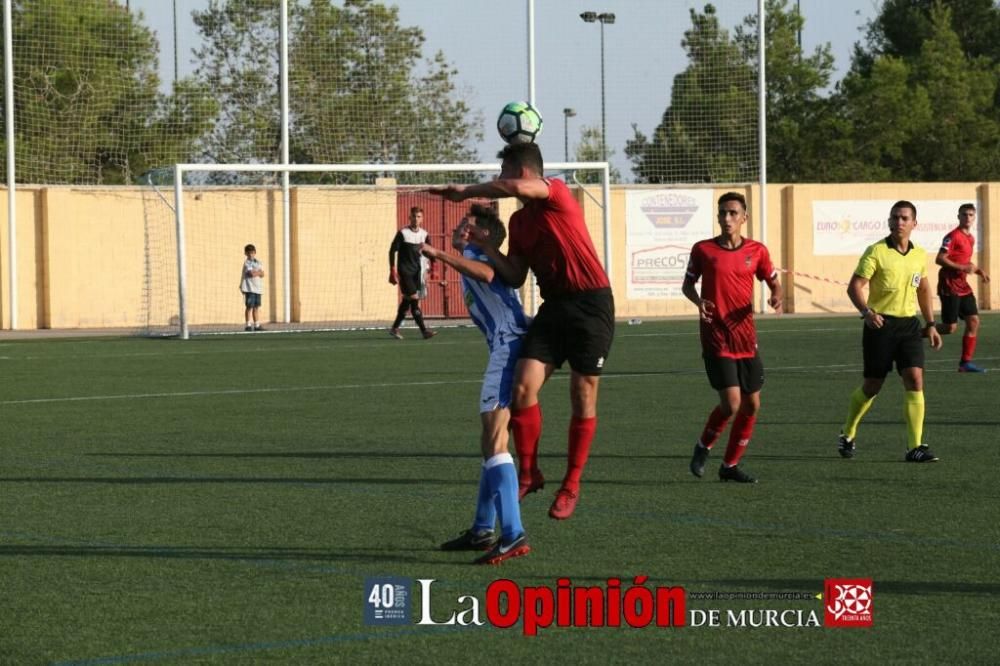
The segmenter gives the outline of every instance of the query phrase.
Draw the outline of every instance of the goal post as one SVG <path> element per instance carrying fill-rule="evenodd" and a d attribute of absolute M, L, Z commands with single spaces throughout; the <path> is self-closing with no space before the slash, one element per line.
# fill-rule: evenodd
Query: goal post
<path fill-rule="evenodd" d="M 237 277 L 244 244 L 255 243 L 266 270 L 261 322 L 267 330 L 303 331 L 387 327 L 396 309 L 398 291 L 387 283 L 389 244 L 412 205 L 423 207 L 431 244 L 450 249 L 450 233 L 471 202 L 452 203 L 425 192 L 429 187 L 455 182 L 479 182 L 496 176 L 498 163 L 461 164 L 340 164 L 318 165 L 245 164 L 177 164 L 170 171 L 170 187 L 148 180 L 156 196 L 147 197 L 147 213 L 147 243 L 146 334 L 174 335 L 186 340 L 192 335 L 244 331 Z M 612 268 L 612 247 L 609 166 L 606 162 L 554 162 L 546 165 L 546 177 L 562 177 L 590 211 L 588 224 L 610 276 Z M 441 265 L 422 307 L 429 318 L 466 319 L 457 273 Z M 516 199 L 501 199 L 496 204 L 505 223 L 517 207 Z M 523 294 L 527 310 L 534 311 L 537 299 L 533 279 Z M 293 178 L 286 201 L 281 181 L 286 173 Z M 588 173 L 588 185 L 576 178 L 576 172 Z"/>

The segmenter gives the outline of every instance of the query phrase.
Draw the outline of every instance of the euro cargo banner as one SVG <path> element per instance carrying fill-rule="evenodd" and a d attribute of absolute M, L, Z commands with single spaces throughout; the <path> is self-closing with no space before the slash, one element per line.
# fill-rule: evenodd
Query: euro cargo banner
<path fill-rule="evenodd" d="M 817 256 L 843 255 L 860 256 L 866 247 L 889 235 L 888 220 L 891 207 L 897 200 L 814 200 L 813 205 L 812 227 L 813 235 L 813 253 Z M 911 200 L 917 208 L 917 225 L 911 237 L 912 241 L 932 255 L 939 249 L 944 235 L 957 226 L 958 207 L 964 203 L 974 203 L 979 207 L 972 190 L 969 200 Z M 981 249 L 978 219 L 973 231 L 977 239 L 976 250 Z"/>

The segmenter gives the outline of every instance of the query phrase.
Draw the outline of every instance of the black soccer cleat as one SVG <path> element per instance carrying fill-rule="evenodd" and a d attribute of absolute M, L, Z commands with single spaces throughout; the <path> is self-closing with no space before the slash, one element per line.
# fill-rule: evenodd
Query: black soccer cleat
<path fill-rule="evenodd" d="M 842 432 L 838 439 L 838 451 L 842 458 L 854 458 L 856 451 L 855 440 L 847 438 Z"/>
<path fill-rule="evenodd" d="M 695 445 L 689 467 L 690 470 L 693 475 L 699 478 L 703 477 L 705 464 L 710 454 L 710 449 L 702 446 L 700 442 Z"/>
<path fill-rule="evenodd" d="M 496 532 L 492 530 L 476 531 L 469 529 L 462 533 L 456 538 L 441 544 L 440 549 L 446 551 L 453 551 L 476 550 L 481 551 L 490 550 L 497 542 Z"/>
<path fill-rule="evenodd" d="M 925 445 L 921 445 L 919 446 L 908 450 L 905 456 L 905 461 L 918 463 L 931 462 L 936 462 L 940 459 Z"/>
<path fill-rule="evenodd" d="M 752 484 L 757 483 L 757 479 L 743 471 L 738 465 L 730 467 L 726 467 L 725 465 L 721 465 L 719 469 L 719 480 L 725 482 L 732 481 L 740 483 L 747 483 Z"/>
<path fill-rule="evenodd" d="M 474 561 L 473 564 L 482 565 L 499 565 L 505 560 L 526 555 L 531 551 L 530 546 L 524 533 L 520 535 L 509 544 L 504 544 L 502 540 L 497 542 L 489 552 Z"/>

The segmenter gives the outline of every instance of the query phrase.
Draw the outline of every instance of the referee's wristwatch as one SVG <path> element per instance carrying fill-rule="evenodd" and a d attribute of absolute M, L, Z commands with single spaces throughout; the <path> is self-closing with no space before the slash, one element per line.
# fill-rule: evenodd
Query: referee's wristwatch
<path fill-rule="evenodd" d="M 936 321 L 932 320 L 931 321 L 927 321 L 925 324 L 924 329 L 927 329 L 932 328 L 936 326 Z"/>
<path fill-rule="evenodd" d="M 872 311 L 869 307 L 865 307 L 864 309 L 860 311 L 860 317 L 861 319 L 865 319 L 869 313 L 873 312 Z"/>

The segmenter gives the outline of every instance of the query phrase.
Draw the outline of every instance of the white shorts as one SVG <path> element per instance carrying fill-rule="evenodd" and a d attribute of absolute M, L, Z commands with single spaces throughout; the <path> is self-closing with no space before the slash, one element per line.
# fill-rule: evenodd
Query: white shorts
<path fill-rule="evenodd" d="M 499 345 L 491 351 L 481 390 L 479 412 L 485 413 L 500 409 L 510 408 L 511 402 L 515 367 L 520 354 L 522 339 L 518 338 L 505 344 Z"/>

